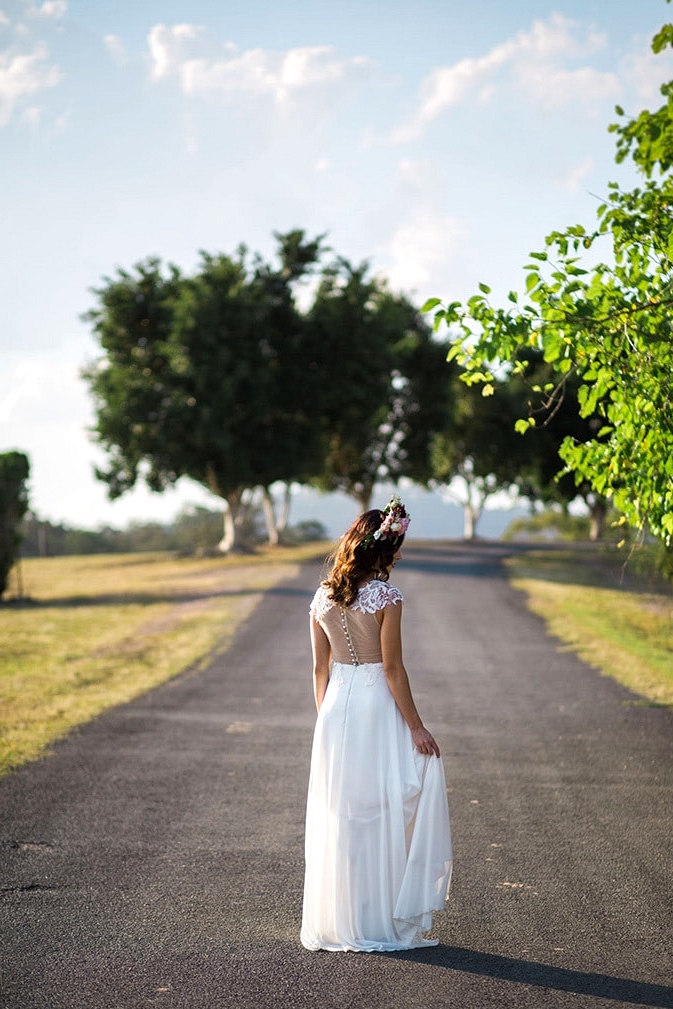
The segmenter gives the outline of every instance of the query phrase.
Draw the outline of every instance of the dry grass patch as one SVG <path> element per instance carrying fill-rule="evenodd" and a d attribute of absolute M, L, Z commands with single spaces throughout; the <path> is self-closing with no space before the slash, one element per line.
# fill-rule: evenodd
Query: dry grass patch
<path fill-rule="evenodd" d="M 264 591 L 297 574 L 299 561 L 327 552 L 323 543 L 224 559 L 181 559 L 165 554 L 105 555 L 24 560 L 23 566 L 25 601 L 9 601 L 0 607 L 0 772 L 39 756 L 52 741 L 111 706 L 124 703 L 227 647 L 236 628 L 252 611 Z"/>
<path fill-rule="evenodd" d="M 627 590 L 620 587 L 614 572 L 602 562 L 599 554 L 539 550 L 509 558 L 507 562 L 512 584 L 526 593 L 530 609 L 545 619 L 550 632 L 587 662 L 652 702 L 667 705 L 673 704 L 673 599 L 668 592 L 646 592 Z"/>

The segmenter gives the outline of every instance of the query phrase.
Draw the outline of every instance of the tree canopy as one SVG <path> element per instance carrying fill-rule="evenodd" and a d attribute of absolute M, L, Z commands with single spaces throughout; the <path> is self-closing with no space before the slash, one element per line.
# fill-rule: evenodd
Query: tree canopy
<path fill-rule="evenodd" d="M 375 482 L 405 476 L 425 484 L 431 475 L 430 452 L 432 432 L 442 425 L 448 404 L 446 379 L 443 367 L 447 345 L 433 340 L 431 331 L 414 306 L 405 297 L 391 293 L 384 282 L 367 276 L 367 263 L 355 268 L 342 258 L 325 272 L 306 320 L 312 345 L 309 367 L 319 376 L 316 416 L 323 448 L 322 463 L 311 482 L 325 490 L 340 490 L 357 498 L 363 510 L 368 507 Z"/>
<path fill-rule="evenodd" d="M 198 270 L 191 277 L 150 258 L 129 271 L 120 270 L 95 291 L 97 305 L 86 315 L 103 350 L 100 358 L 83 371 L 97 404 L 94 436 L 107 452 L 108 465 L 96 471 L 113 498 L 128 491 L 141 477 L 157 492 L 186 476 L 204 485 L 226 502 L 224 549 L 235 545 L 237 519 L 253 488 L 263 487 L 269 505 L 269 486 L 279 481 L 311 483 L 322 488 L 345 490 L 367 508 L 374 481 L 408 476 L 425 482 L 429 477 L 431 432 L 441 423 L 447 406 L 444 360 L 448 346 L 433 338 L 430 327 L 406 298 L 391 293 L 383 282 L 368 275 L 367 263 L 356 268 L 339 257 L 323 266 L 323 236 L 309 242 L 300 230 L 277 236 L 278 266 L 270 265 L 241 248 L 236 256 L 202 254 Z M 300 313 L 295 301 L 295 283 L 319 267 L 322 273 L 310 308 Z"/>
<path fill-rule="evenodd" d="M 585 441 L 570 433 L 563 440 L 559 453 L 579 484 L 586 482 L 600 497 L 609 497 L 631 525 L 649 528 L 667 544 L 673 543 L 673 336 L 672 328 L 673 286 L 673 81 L 660 89 L 667 102 L 655 112 L 644 112 L 610 128 L 617 135 L 617 161 L 630 155 L 644 176 L 643 184 L 627 192 L 611 182 L 592 229 L 577 225 L 549 234 L 541 251 L 533 252 L 526 267 L 525 295 L 510 291 L 508 307 L 491 305 L 489 288 L 485 283 L 466 304 L 429 299 L 423 310 L 435 312 L 435 325 L 448 324 L 455 342 L 449 354 L 466 368 L 468 382 L 485 383 L 485 393 L 493 387 L 493 367 L 509 361 L 513 375 L 524 373 L 526 364 L 517 357 L 524 348 L 539 350 L 554 374 L 547 383 L 533 388 L 529 415 L 516 420 L 517 430 L 523 433 L 553 414 L 571 381 L 576 384 L 578 411 L 582 418 L 600 417 L 600 427 Z M 654 52 L 673 44 L 673 26 L 667 24 L 653 39 Z M 604 248 L 602 259 L 593 265 L 586 263 L 586 252 L 599 253 Z"/>
<path fill-rule="evenodd" d="M 317 440 L 307 411 L 311 400 L 311 375 L 305 372 L 302 321 L 294 303 L 291 286 L 311 265 L 318 253 L 320 239 L 307 243 L 299 231 L 278 237 L 280 266 L 273 270 L 258 257 L 250 264 L 244 247 L 236 257 L 203 253 L 195 276 L 183 277 L 174 266 L 164 271 L 156 258 L 138 264 L 131 273 L 122 270 L 95 292 L 99 304 L 86 315 L 100 342 L 104 356 L 84 371 L 95 399 L 97 414 L 95 436 L 108 452 L 109 468 L 96 471 L 114 498 L 131 488 L 142 475 L 150 487 L 159 492 L 185 475 L 202 484 L 227 502 L 227 546 L 233 545 L 236 519 L 245 488 L 305 477 L 317 464 Z"/>

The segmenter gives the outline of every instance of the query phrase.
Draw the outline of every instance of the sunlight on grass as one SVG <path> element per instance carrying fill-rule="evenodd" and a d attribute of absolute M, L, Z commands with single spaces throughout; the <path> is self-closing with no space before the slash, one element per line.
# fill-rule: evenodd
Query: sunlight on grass
<path fill-rule="evenodd" d="M 182 559 L 163 554 L 105 555 L 24 560 L 23 565 L 24 601 L 9 601 L 0 607 L 0 772 L 40 755 L 51 742 L 111 706 L 124 703 L 227 647 L 236 628 L 252 611 L 264 591 L 298 573 L 298 561 L 326 554 L 326 545 L 316 544 L 223 559 Z"/>
<path fill-rule="evenodd" d="M 589 558 L 579 558 L 575 553 L 535 551 L 520 557 L 509 558 L 507 563 L 513 586 L 527 593 L 529 608 L 546 620 L 549 631 L 587 662 L 652 702 L 673 705 L 673 599 L 668 593 L 628 591 L 615 586 L 614 573 Z"/>

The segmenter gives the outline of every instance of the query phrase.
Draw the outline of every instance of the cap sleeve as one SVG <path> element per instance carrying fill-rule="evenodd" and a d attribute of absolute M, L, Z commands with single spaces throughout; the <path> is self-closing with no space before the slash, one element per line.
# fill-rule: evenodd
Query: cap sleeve
<path fill-rule="evenodd" d="M 328 611 L 334 605 L 328 594 L 327 589 L 321 585 L 317 590 L 310 605 L 309 611 L 311 616 L 319 623 Z"/>
<path fill-rule="evenodd" d="M 401 603 L 403 602 L 403 596 L 400 590 L 395 586 L 390 585 L 389 583 L 385 583 L 387 590 L 387 600 L 386 605 Z"/>
<path fill-rule="evenodd" d="M 389 605 L 403 602 L 403 597 L 401 591 L 387 582 L 372 580 L 364 585 L 359 591 L 358 596 L 352 608 L 360 612 L 373 613 L 380 611 Z"/>

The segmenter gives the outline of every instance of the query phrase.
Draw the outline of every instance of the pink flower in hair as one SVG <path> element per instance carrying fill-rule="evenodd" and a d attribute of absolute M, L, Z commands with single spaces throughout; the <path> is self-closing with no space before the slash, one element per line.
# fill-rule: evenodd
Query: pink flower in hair
<path fill-rule="evenodd" d="M 373 534 L 373 538 L 376 540 L 384 539 L 394 541 L 406 533 L 410 523 L 410 517 L 401 501 L 399 495 L 394 495 L 390 500 L 383 512 L 383 519 L 379 528 Z"/>

